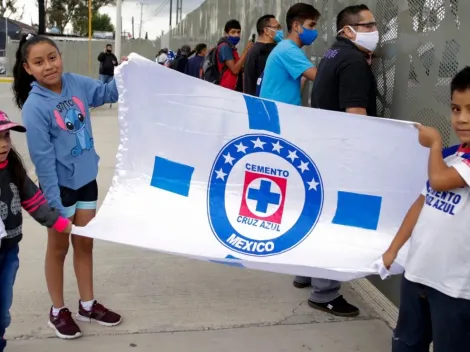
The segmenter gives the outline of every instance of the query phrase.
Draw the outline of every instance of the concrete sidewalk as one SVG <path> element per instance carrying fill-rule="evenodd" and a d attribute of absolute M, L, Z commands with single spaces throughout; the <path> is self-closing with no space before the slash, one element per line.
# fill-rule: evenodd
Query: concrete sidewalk
<path fill-rule="evenodd" d="M 292 277 L 207 263 L 104 242 L 97 242 L 95 246 L 95 283 L 97 299 L 123 315 L 124 322 L 116 328 L 105 328 L 97 325 L 81 324 L 85 337 L 74 341 L 62 341 L 56 338 L 46 324 L 50 305 L 43 269 L 47 232 L 27 216 L 24 226 L 24 239 L 21 245 L 21 266 L 15 288 L 15 300 L 12 312 L 13 321 L 6 337 L 11 339 L 7 352 L 66 350 L 70 352 L 95 351 L 181 351 L 189 349 L 196 351 L 266 351 L 275 352 L 286 351 L 347 352 L 351 351 L 374 352 L 390 352 L 391 330 L 366 303 L 360 299 L 348 285 L 344 285 L 343 292 L 346 297 L 361 308 L 362 314 L 356 319 L 341 319 L 310 309 L 306 303 L 310 291 L 295 289 L 292 285 Z M 101 157 L 99 181 L 101 201 L 105 195 L 113 176 L 115 156 L 119 135 L 116 108 L 104 107 L 93 111 L 93 124 L 96 146 Z M 77 309 L 78 295 L 71 260 L 71 249 L 66 268 L 65 291 L 67 305 L 74 313 Z"/>

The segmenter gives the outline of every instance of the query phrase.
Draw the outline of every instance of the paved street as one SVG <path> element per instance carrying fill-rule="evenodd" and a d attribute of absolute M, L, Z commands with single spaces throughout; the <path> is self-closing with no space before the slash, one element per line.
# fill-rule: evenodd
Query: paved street
<path fill-rule="evenodd" d="M 114 329 L 81 323 L 85 337 L 75 341 L 62 341 L 53 337 L 52 331 L 46 325 L 50 303 L 44 278 L 43 267 L 46 240 L 45 231 L 27 216 L 24 226 L 24 239 L 21 245 L 21 265 L 15 288 L 15 300 L 12 312 L 13 322 L 6 336 L 11 339 L 7 352 L 48 352 L 57 349 L 69 352 L 98 351 L 182 351 L 186 350 L 212 352 L 252 351 L 289 352 L 311 351 L 320 352 L 390 352 L 391 330 L 348 286 L 344 285 L 344 295 L 362 309 L 362 315 L 356 319 L 339 319 L 311 309 L 306 303 L 309 291 L 296 289 L 291 285 L 292 278 L 287 276 L 248 270 L 195 261 L 136 248 L 101 242 L 96 243 L 95 260 L 96 298 L 123 315 L 124 322 Z M 118 144 L 117 110 L 104 107 L 92 112 L 96 146 L 101 157 L 99 181 L 101 201 L 105 195 L 113 176 L 115 152 Z M 77 310 L 78 296 L 70 258 L 68 258 L 65 285 L 66 302 L 73 312 Z M 9 84 L 3 83 L 0 88 L 1 109 L 7 112 L 13 120 L 20 121 L 20 113 L 13 107 Z M 26 140 L 14 134 L 14 144 L 27 160 Z"/>

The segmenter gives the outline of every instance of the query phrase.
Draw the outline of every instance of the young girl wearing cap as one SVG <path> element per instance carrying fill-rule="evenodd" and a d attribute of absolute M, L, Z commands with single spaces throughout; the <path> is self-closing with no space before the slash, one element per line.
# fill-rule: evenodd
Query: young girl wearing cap
<path fill-rule="evenodd" d="M 13 301 L 13 287 L 19 265 L 19 243 L 22 238 L 22 225 L 23 221 L 21 208 L 25 209 L 32 217 L 42 225 L 53 229 L 57 232 L 71 233 L 71 223 L 68 219 L 61 216 L 58 211 L 49 207 L 42 193 L 28 176 L 19 155 L 12 147 L 10 131 L 26 132 L 24 127 L 10 121 L 5 113 L 0 111 L 0 215 L 1 219 L 0 246 L 0 352 L 4 351 L 6 344 L 4 337 L 6 330 L 10 324 L 11 319 L 9 311 Z"/>
<path fill-rule="evenodd" d="M 70 73 L 63 73 L 63 64 L 59 50 L 54 41 L 45 36 L 28 36 L 21 39 L 16 56 L 13 88 L 17 105 L 22 111 L 22 116 L 27 132 L 27 139 L 30 156 L 35 167 L 39 182 L 49 204 L 58 209 L 62 216 L 69 218 L 75 225 L 84 226 L 95 216 L 98 196 L 97 178 L 99 157 L 95 151 L 89 109 L 118 101 L 118 93 L 115 81 L 105 83 L 86 77 Z M 49 230 L 45 265 L 46 279 L 52 302 L 48 324 L 60 339 L 73 339 L 81 336 L 82 332 L 64 303 L 64 262 L 68 251 L 70 238 L 57 236 L 54 229 Z M 105 326 L 115 326 L 121 322 L 121 315 L 109 310 L 95 300 L 93 286 L 93 239 L 72 235 L 71 240 L 74 251 L 73 260 L 80 297 L 76 321 L 95 322 Z"/>

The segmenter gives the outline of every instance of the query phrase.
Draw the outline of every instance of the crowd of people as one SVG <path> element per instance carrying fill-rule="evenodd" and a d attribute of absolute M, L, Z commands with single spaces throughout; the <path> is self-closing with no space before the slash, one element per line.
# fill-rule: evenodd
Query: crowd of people
<path fill-rule="evenodd" d="M 93 240 L 71 234 L 71 225 L 84 226 L 95 216 L 98 196 L 97 178 L 99 157 L 95 151 L 89 108 L 117 102 L 118 92 L 113 76 L 118 61 L 109 45 L 97 59 L 101 62 L 100 81 L 63 71 L 62 58 L 55 42 L 44 36 L 22 37 L 16 56 L 13 87 L 16 103 L 22 112 L 23 126 L 10 121 L 5 113 L 0 112 L 0 199 L 1 203 L 0 250 L 0 352 L 6 348 L 4 334 L 9 325 L 14 283 L 19 265 L 19 245 L 23 235 L 21 207 L 28 211 L 39 223 L 48 228 L 47 247 L 45 263 L 46 280 L 51 300 L 48 324 L 61 339 L 79 338 L 82 333 L 76 321 L 96 322 L 105 326 L 116 326 L 122 321 L 121 316 L 96 301 L 93 286 Z M 444 150 L 442 139 L 438 131 L 430 127 L 418 126 L 420 143 L 430 151 L 427 183 L 406 216 L 395 238 L 383 256 L 384 266 L 391 267 L 404 243 L 410 241 L 409 255 L 402 284 L 398 324 L 392 337 L 392 352 L 427 352 L 432 341 L 436 352 L 465 352 L 470 345 L 470 69 L 466 67 L 453 78 L 450 88 L 451 100 L 451 124 L 461 144 Z M 225 88 L 291 105 L 302 105 L 302 94 L 307 81 L 314 81 L 310 101 L 313 108 L 363 115 L 377 116 L 376 99 L 377 85 L 371 66 L 374 52 L 379 42 L 379 33 L 374 15 L 366 5 L 348 6 L 338 14 L 336 24 L 337 38 L 316 67 L 302 49 L 315 43 L 318 36 L 317 25 L 321 13 L 308 3 L 296 3 L 288 11 L 284 22 L 272 15 L 263 15 L 256 24 L 257 35 L 248 42 L 241 54 L 237 51 L 242 29 L 238 20 L 229 20 L 225 26 L 224 35 L 212 49 L 201 43 L 192 50 L 188 44 L 183 46 L 175 53 L 163 48 L 156 57 L 156 63 Z M 297 288 L 311 288 L 308 305 L 337 316 L 354 317 L 360 312 L 340 295 L 340 282 L 317 278 L 295 277 L 292 284 Z M 75 320 L 64 302 L 64 261 L 68 253 L 70 241 L 73 248 L 73 261 L 80 296 Z M 28 177 L 20 158 L 13 148 L 11 131 L 26 133 L 29 151 L 39 182 L 38 186 Z"/>

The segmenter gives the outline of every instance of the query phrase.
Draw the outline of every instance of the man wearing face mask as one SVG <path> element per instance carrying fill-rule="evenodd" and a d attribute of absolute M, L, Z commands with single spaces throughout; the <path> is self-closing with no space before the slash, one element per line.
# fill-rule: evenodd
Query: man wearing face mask
<path fill-rule="evenodd" d="M 348 6 L 338 14 L 337 20 L 338 36 L 335 43 L 325 54 L 319 65 L 317 74 L 313 87 L 311 101 L 312 107 L 327 110 L 338 111 L 364 115 L 376 116 L 376 82 L 370 67 L 370 58 L 378 43 L 379 37 L 374 17 L 366 5 Z M 343 297 L 339 295 L 340 283 L 332 280 L 315 279 L 297 276 L 294 280 L 294 287 L 301 288 L 313 286 L 309 301 L 309 305 L 314 308 L 327 311 L 334 315 L 350 317 L 359 315 L 359 310 L 345 301 Z"/>
<path fill-rule="evenodd" d="M 99 54 L 98 59 L 100 63 L 99 75 L 99 79 L 104 83 L 108 83 L 113 80 L 114 74 L 114 68 L 118 65 L 118 61 L 116 57 L 112 52 L 112 48 L 111 44 L 107 44 L 105 50 Z"/>
<path fill-rule="evenodd" d="M 345 112 L 362 115 L 377 116 L 376 98 L 377 84 L 370 67 L 371 57 L 379 42 L 379 34 L 374 16 L 366 5 L 348 6 L 337 15 L 337 25 L 338 35 L 335 43 L 325 54 L 319 65 L 316 81 L 313 86 L 311 101 L 312 107 L 321 109 Z"/>
<path fill-rule="evenodd" d="M 271 52 L 275 47 L 277 43 L 283 40 L 283 32 L 279 23 L 273 15 L 265 15 L 258 19 L 256 27 L 257 27 L 258 38 L 257 41 L 249 52 L 245 63 L 244 74 L 244 93 L 252 95 L 256 95 L 257 83 L 265 68 L 267 59 Z"/>
<path fill-rule="evenodd" d="M 243 85 L 242 75 L 243 69 L 248 52 L 254 44 L 250 41 L 248 42 L 241 56 L 238 53 L 237 48 L 241 35 L 241 26 L 238 20 L 231 20 L 226 23 L 224 31 L 226 35 L 218 42 L 217 51 L 217 61 L 218 67 L 221 77 L 220 82 L 220 86 L 233 90 L 242 91 L 242 83 Z"/>
<path fill-rule="evenodd" d="M 260 97 L 295 105 L 301 105 L 302 77 L 309 80 L 315 80 L 317 70 L 301 49 L 304 46 L 310 45 L 316 40 L 318 33 L 316 29 L 316 25 L 320 15 L 319 11 L 309 4 L 303 3 L 296 3 L 288 11 L 286 17 L 286 21 L 288 33 L 287 39 L 281 41 L 271 53 L 268 58 L 261 85 Z"/>
<path fill-rule="evenodd" d="M 279 43 L 269 56 L 265 70 L 262 84 L 260 97 L 295 105 L 301 105 L 302 77 L 314 81 L 318 71 L 300 48 L 312 44 L 318 36 L 316 25 L 320 15 L 319 11 L 309 4 L 297 3 L 288 10 L 286 18 L 287 28 L 289 32 L 287 39 Z M 358 308 L 348 303 L 339 293 L 340 283 L 332 280 L 300 277 L 296 277 L 293 284 L 298 288 L 313 287 L 308 302 L 310 307 L 338 316 L 349 317 L 357 316 L 359 312 Z"/>

